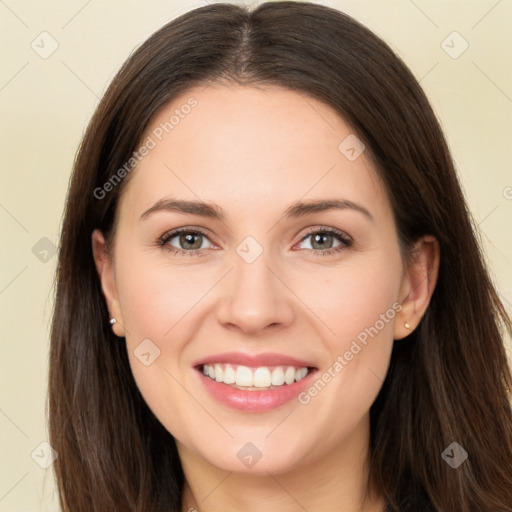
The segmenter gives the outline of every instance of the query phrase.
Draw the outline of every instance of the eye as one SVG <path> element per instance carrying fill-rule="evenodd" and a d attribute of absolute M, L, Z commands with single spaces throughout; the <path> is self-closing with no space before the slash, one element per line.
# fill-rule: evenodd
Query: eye
<path fill-rule="evenodd" d="M 305 236 L 301 239 L 301 243 L 310 238 L 311 238 L 310 247 L 305 249 L 312 250 L 314 255 L 323 256 L 333 254 L 351 246 L 353 242 L 349 236 L 342 232 L 333 228 L 316 228 L 309 230 Z M 338 241 L 338 245 L 333 245 L 337 241 Z"/>
<path fill-rule="evenodd" d="M 179 229 L 165 234 L 159 239 L 158 244 L 168 250 L 178 255 L 194 255 L 202 254 L 207 247 L 204 246 L 204 242 L 209 240 L 208 236 L 200 230 L 194 229 L 181 228 Z"/>
<path fill-rule="evenodd" d="M 198 229 L 181 228 L 165 234 L 158 240 L 158 245 L 162 247 L 176 255 L 202 255 L 209 248 L 203 244 L 206 242 L 211 242 L 208 236 L 202 231 Z M 313 255 L 324 256 L 339 252 L 351 246 L 354 241 L 346 234 L 333 228 L 318 227 L 308 231 L 301 239 L 301 244 L 311 237 L 310 247 L 305 249 L 312 251 Z"/>

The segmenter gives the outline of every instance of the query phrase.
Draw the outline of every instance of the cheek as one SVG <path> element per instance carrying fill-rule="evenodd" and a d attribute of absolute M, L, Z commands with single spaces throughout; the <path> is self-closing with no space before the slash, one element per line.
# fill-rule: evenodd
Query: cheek
<path fill-rule="evenodd" d="M 187 410 L 191 404 L 187 404 L 188 397 L 180 384 L 183 380 L 180 366 L 180 362 L 189 340 L 193 339 L 195 330 L 200 327 L 199 322 L 194 321 L 198 302 L 213 285 L 213 275 L 210 280 L 202 273 L 191 270 L 185 272 L 175 266 L 148 264 L 148 258 L 134 255 L 127 259 L 118 261 L 116 276 L 125 330 L 128 355 L 134 379 L 146 403 L 156 416 L 165 424 L 169 424 L 169 419 L 175 417 L 177 410 Z"/>
<path fill-rule="evenodd" d="M 398 293 L 402 268 L 399 259 L 381 257 L 381 264 L 377 258 L 356 261 L 352 264 L 324 269 L 313 277 L 296 276 L 294 286 L 294 290 L 308 309 L 324 327 L 324 339 L 330 350 L 341 350 L 361 333 L 364 334 L 359 338 L 364 338 L 365 329 L 369 329 L 376 324 L 377 329 L 387 335 L 392 332 L 393 320 L 396 315 Z"/>
<path fill-rule="evenodd" d="M 367 412 L 376 397 L 386 375 L 393 345 L 393 329 L 396 316 L 401 307 L 397 300 L 402 269 L 400 258 L 383 258 L 329 270 L 329 276 L 315 280 L 316 286 L 303 287 L 298 293 L 302 300 L 313 309 L 322 333 L 324 366 L 313 386 L 300 399 L 310 413 L 326 424 L 337 421 L 339 425 L 352 426 Z M 326 430 L 325 434 L 328 438 L 332 434 Z"/>
<path fill-rule="evenodd" d="M 168 265 L 162 257 L 158 263 L 142 254 L 120 262 L 118 276 L 120 301 L 126 329 L 132 342 L 146 338 L 153 338 L 165 344 L 169 339 L 176 338 L 175 330 L 187 322 L 187 316 L 198 302 L 212 286 L 215 276 L 201 271 L 198 266 L 194 268 L 190 267 L 186 270 L 176 265 Z"/>

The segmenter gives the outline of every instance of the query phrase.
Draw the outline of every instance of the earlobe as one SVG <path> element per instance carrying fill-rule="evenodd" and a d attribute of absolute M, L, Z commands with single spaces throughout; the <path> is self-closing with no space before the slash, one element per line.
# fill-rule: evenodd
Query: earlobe
<path fill-rule="evenodd" d="M 116 335 L 121 337 L 125 335 L 123 326 L 124 324 L 123 320 L 115 282 L 113 265 L 112 260 L 108 253 L 103 233 L 99 230 L 95 229 L 92 234 L 91 239 L 93 256 L 104 297 L 107 303 L 110 318 L 115 318 L 116 322 L 109 322 L 112 326 L 113 331 Z"/>
<path fill-rule="evenodd" d="M 426 235 L 418 240 L 415 245 L 413 258 L 407 269 L 405 269 L 400 293 L 402 308 L 395 324 L 394 339 L 401 339 L 407 336 L 414 330 L 421 320 L 429 304 L 437 282 L 440 258 L 440 251 L 439 244 L 436 238 L 430 235 Z"/>

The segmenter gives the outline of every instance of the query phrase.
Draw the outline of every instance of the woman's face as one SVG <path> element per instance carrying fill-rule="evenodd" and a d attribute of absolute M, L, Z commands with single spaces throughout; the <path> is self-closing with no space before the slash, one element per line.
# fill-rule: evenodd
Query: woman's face
<path fill-rule="evenodd" d="M 147 405 L 180 445 L 225 471 L 282 472 L 349 447 L 357 436 L 367 436 L 368 413 L 386 374 L 399 318 L 405 278 L 391 206 L 364 150 L 348 126 L 329 106 L 309 97 L 286 89 L 215 85 L 191 89 L 160 111 L 143 138 L 145 146 L 120 201 L 113 259 L 103 277 L 110 310 L 125 335 L 132 372 Z M 181 201 L 181 209 L 170 201 Z"/>

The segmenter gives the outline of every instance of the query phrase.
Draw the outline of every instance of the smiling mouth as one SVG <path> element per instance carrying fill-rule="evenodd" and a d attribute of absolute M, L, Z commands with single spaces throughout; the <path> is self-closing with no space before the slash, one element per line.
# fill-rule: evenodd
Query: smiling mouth
<path fill-rule="evenodd" d="M 210 379 L 219 383 L 225 384 L 232 388 L 249 391 L 265 391 L 282 388 L 293 384 L 303 379 L 308 375 L 317 370 L 317 368 L 308 366 L 300 367 L 288 365 L 270 366 L 250 367 L 242 365 L 221 363 L 215 363 L 211 364 L 203 364 L 196 368 Z"/>

